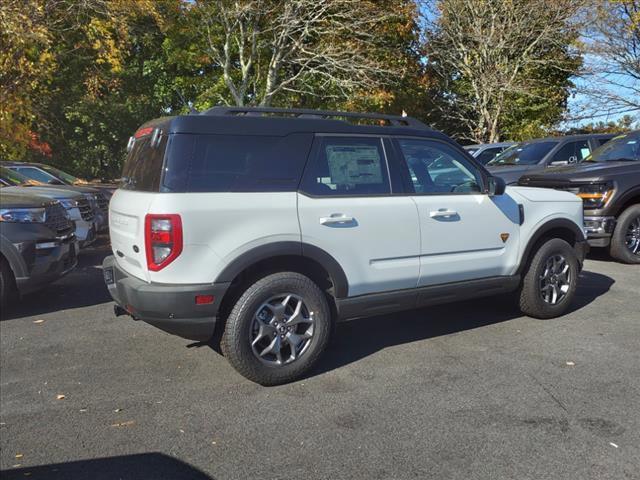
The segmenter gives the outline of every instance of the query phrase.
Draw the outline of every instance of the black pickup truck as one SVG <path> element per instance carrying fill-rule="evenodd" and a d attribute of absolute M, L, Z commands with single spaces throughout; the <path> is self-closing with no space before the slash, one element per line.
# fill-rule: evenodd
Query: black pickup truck
<path fill-rule="evenodd" d="M 640 130 L 616 137 L 596 150 L 580 164 L 556 168 L 551 171 L 539 174 L 526 175 L 520 178 L 519 185 L 553 188 L 572 192 L 583 198 L 585 227 L 591 247 L 608 247 L 612 256 L 621 262 L 635 264 L 640 264 Z"/>

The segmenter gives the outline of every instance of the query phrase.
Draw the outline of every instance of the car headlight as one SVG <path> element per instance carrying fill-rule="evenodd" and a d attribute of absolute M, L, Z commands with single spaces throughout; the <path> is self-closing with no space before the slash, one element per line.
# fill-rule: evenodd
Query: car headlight
<path fill-rule="evenodd" d="M 577 195 L 578 196 L 583 199 L 583 205 L 585 209 L 598 209 L 604 207 L 613 194 L 614 189 L 612 183 L 602 183 L 600 184 L 592 184 L 580 186 Z"/>
<path fill-rule="evenodd" d="M 60 199 L 59 201 L 62 206 L 67 210 L 74 208 L 76 208 L 78 205 L 76 200 L 68 199 Z"/>
<path fill-rule="evenodd" d="M 0 221 L 4 222 L 19 223 L 44 223 L 46 216 L 44 208 L 10 208 L 6 209 L 0 209 Z"/>

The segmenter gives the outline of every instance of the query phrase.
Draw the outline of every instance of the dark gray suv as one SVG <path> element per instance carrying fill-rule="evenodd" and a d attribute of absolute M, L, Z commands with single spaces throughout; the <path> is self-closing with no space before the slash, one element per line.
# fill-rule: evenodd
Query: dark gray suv
<path fill-rule="evenodd" d="M 0 299 L 4 305 L 11 293 L 15 292 L 21 294 L 29 293 L 61 277 L 73 269 L 77 263 L 78 244 L 74 233 L 75 229 L 74 223 L 69 218 L 63 206 L 57 201 L 29 194 L 24 194 L 0 192 Z"/>
<path fill-rule="evenodd" d="M 560 137 L 552 137 L 537 139 L 519 143 L 505 150 L 485 166 L 495 176 L 501 177 L 508 184 L 516 184 L 521 176 L 525 174 L 542 173 L 547 167 L 562 166 L 581 162 L 593 151 L 613 138 L 615 134 L 588 134 L 584 135 L 575 135 Z"/>

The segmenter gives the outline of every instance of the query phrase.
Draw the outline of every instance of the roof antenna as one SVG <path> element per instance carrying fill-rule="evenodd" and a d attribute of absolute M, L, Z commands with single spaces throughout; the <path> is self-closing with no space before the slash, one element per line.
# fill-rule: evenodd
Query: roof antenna
<path fill-rule="evenodd" d="M 189 108 L 189 113 L 192 114 L 198 114 L 199 112 L 190 104 L 186 100 L 182 94 L 179 89 L 176 88 L 175 91 L 179 97 L 183 104 Z"/>

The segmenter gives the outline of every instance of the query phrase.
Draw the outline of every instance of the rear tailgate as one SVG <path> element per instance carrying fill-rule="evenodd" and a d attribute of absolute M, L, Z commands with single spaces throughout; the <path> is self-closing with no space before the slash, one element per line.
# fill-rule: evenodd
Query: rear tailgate
<path fill-rule="evenodd" d="M 112 249 L 118 264 L 122 269 L 131 275 L 146 281 L 150 281 L 146 263 L 145 249 L 144 226 L 145 217 L 148 211 L 154 195 L 147 192 L 140 192 L 118 189 L 110 201 L 109 214 L 109 224 Z"/>

